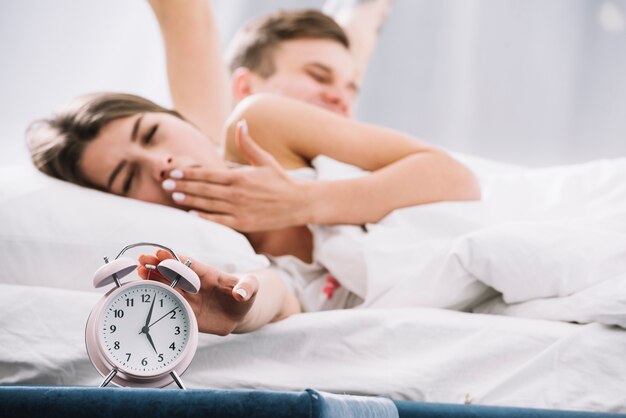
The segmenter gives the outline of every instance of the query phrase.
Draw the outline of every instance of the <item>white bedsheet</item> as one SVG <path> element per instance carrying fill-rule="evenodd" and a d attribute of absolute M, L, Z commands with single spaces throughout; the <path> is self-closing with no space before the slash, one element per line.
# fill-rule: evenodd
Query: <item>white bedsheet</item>
<path fill-rule="evenodd" d="M 597 324 L 579 325 L 557 322 L 421 308 L 421 309 L 331 311 L 298 315 L 250 334 L 221 337 L 201 334 L 198 352 L 183 379 L 188 386 L 195 388 L 251 388 L 285 390 L 298 390 L 308 387 L 338 393 L 386 395 L 392 398 L 457 403 L 470 402 L 478 404 L 626 412 L 626 393 L 622 390 L 626 367 L 623 355 L 626 350 L 626 337 L 622 330 Z M 28 286 L 0 285 L 0 366 L 0 384 L 98 385 L 102 380 L 88 360 L 84 345 L 84 327 L 90 310 L 101 295 L 94 293 Z"/>

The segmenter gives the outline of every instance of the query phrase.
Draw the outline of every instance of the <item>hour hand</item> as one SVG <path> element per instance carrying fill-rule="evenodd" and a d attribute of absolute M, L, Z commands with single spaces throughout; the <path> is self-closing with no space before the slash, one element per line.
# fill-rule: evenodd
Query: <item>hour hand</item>
<path fill-rule="evenodd" d="M 149 333 L 150 332 L 146 332 L 146 335 L 148 340 L 155 352 L 155 353 L 159 354 L 158 353 L 156 349 L 155 345 Z"/>

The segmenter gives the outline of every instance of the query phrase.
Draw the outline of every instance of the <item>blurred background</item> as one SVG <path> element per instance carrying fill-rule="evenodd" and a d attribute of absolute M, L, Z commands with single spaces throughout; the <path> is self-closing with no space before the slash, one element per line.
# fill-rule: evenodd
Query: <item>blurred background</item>
<path fill-rule="evenodd" d="M 363 84 L 356 118 L 411 133 L 447 149 L 512 163 L 541 166 L 587 161 L 591 159 L 626 156 L 626 0 L 395 0 L 380 37 L 379 43 Z M 0 164 L 29 162 L 22 134 L 31 120 L 46 116 L 78 94 L 105 90 L 126 91 L 142 95 L 169 106 L 164 59 L 157 23 L 145 0 L 23 0 L 0 2 Z M 280 9 L 322 7 L 323 0 L 213 0 L 224 44 L 228 43 L 237 28 L 250 17 Z"/>

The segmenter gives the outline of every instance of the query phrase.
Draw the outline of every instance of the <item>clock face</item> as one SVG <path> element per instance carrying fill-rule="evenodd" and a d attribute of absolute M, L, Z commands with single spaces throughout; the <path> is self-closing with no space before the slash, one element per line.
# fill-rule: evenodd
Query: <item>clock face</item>
<path fill-rule="evenodd" d="M 170 369 L 184 351 L 190 339 L 190 322 L 187 310 L 174 290 L 146 282 L 142 282 L 138 285 L 130 285 L 122 287 L 120 292 L 112 298 L 105 307 L 98 330 L 99 337 L 103 351 L 110 361 L 123 371 L 139 376 L 153 376 Z"/>

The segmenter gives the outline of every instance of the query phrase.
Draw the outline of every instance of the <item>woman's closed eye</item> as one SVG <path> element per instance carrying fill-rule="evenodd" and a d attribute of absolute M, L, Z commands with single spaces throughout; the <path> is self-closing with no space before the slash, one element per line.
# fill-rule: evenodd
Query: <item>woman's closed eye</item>
<path fill-rule="evenodd" d="M 138 168 L 136 164 L 132 164 L 130 168 L 127 171 L 127 176 L 123 186 L 123 196 L 127 196 L 133 184 L 135 178 L 137 174 Z"/>
<path fill-rule="evenodd" d="M 149 129 L 143 139 L 143 145 L 147 145 L 151 142 L 155 135 L 158 129 L 159 125 L 160 124 L 155 124 Z"/>

